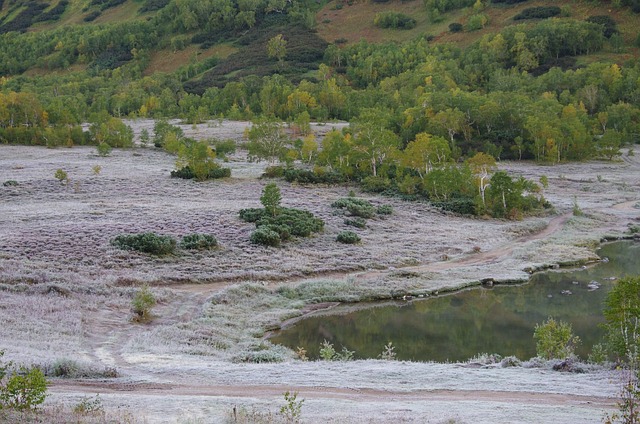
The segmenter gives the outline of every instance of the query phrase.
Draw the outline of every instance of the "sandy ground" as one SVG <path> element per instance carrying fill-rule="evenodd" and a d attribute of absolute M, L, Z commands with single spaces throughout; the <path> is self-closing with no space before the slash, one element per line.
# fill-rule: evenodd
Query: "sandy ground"
<path fill-rule="evenodd" d="M 253 226 L 238 220 L 238 209 L 259 206 L 259 195 L 266 182 L 257 178 L 266 164 L 246 162 L 241 152 L 224 165 L 232 168 L 232 179 L 199 183 L 168 178 L 176 158 L 150 147 L 115 151 L 107 158 L 97 156 L 94 148 L 50 149 L 0 145 L 0 182 L 15 180 L 18 186 L 0 186 L 0 319 L 3 324 L 0 341 L 8 359 L 27 364 L 49 364 L 61 359 L 72 359 L 94 369 L 115 368 L 121 377 L 113 379 L 66 380 L 53 378 L 48 403 L 74 405 L 84 396 L 99 393 L 107 411 L 131 410 L 142 422 L 230 422 L 232 407 L 259 422 L 284 404 L 282 393 L 292 389 L 305 399 L 302 422 L 472 422 L 600 422 L 605 411 L 612 411 L 619 388 L 619 375 L 602 369 L 580 374 L 557 373 L 544 366 L 504 368 L 494 365 L 412 363 L 374 360 L 339 363 L 287 361 L 275 364 L 235 363 L 238 355 L 262 341 L 264 329 L 305 313 L 305 301 L 284 303 L 275 296 L 282 287 L 312 287 L 331 284 L 349 291 L 349 296 L 384 297 L 395 291 L 422 294 L 474 284 L 486 278 L 507 282 L 526 280 L 532 270 L 563 264 L 597 260 L 594 250 L 601 238 L 622 235 L 630 224 L 640 225 L 640 161 L 625 154 L 621 161 L 541 166 L 522 163 L 501 163 L 502 168 L 535 180 L 546 174 L 550 183 L 543 195 L 557 208 L 554 215 L 527 218 L 519 222 L 465 218 L 440 212 L 426 205 L 358 193 L 375 204 L 392 204 L 395 213 L 387 219 L 373 219 L 360 233 L 364 243 L 351 247 L 334 242 L 337 233 L 348 228 L 329 205 L 355 187 L 304 187 L 279 181 L 284 205 L 311 210 L 326 221 L 325 233 L 275 249 L 252 246 L 248 240 Z M 194 232 L 214 233 L 221 246 L 218 250 L 156 258 L 116 249 L 108 243 L 116 234 L 152 231 L 177 237 Z M 132 293 L 142 282 L 151 284 L 159 301 L 153 321 L 147 325 L 131 324 L 129 308 Z M 233 138 L 240 141 L 247 123 L 221 123 L 183 127 L 188 135 L 200 138 Z M 235 291 L 264 290 L 262 302 L 225 304 Z M 69 174 L 69 184 L 62 184 L 53 177 L 57 168 Z M 136 134 L 154 125 L 149 121 L 133 122 Z M 571 214 L 576 201 L 585 216 Z"/>

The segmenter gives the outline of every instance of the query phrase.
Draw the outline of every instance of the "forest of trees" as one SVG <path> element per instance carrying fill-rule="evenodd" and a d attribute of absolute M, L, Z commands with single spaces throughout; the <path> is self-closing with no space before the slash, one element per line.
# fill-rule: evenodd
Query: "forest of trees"
<path fill-rule="evenodd" d="M 114 147 L 124 145 L 122 137 L 129 138 L 118 117 L 180 118 L 192 123 L 220 117 L 268 122 L 287 122 L 303 139 L 281 143 L 298 146 L 296 155 L 286 154 L 328 172 L 359 180 L 374 177 L 383 189 L 387 178 L 404 194 L 424 193 L 435 200 L 450 200 L 450 193 L 438 185 L 439 179 L 456 180 L 455 172 L 468 173 L 473 171 L 455 166 L 482 153 L 496 159 L 534 160 L 545 163 L 614 157 L 622 144 L 640 143 L 640 60 L 630 57 L 625 61 L 597 60 L 577 65 L 579 57 L 620 48 L 616 21 L 607 16 L 592 16 L 585 20 L 565 18 L 541 19 L 524 24 L 515 21 L 498 32 L 482 34 L 466 48 L 435 42 L 426 34 L 404 44 L 359 42 L 344 46 L 322 42 L 313 31 L 316 4 L 282 0 L 203 1 L 173 0 L 145 19 L 96 25 L 74 25 L 57 29 L 22 33 L 10 30 L 0 37 L 0 142 L 55 146 L 106 142 Z M 212 59 L 186 63 L 173 73 L 144 74 L 154 50 L 161 48 L 180 50 L 193 43 L 204 46 L 223 40 L 236 43 L 239 52 L 226 60 Z M 306 133 L 309 122 L 338 119 L 352 123 L 345 133 L 331 133 L 320 147 Z M 480 10 L 487 6 L 481 2 L 429 0 L 424 5 L 437 20 L 450 10 L 465 7 Z M 91 122 L 95 131 L 83 133 L 79 124 Z M 34 77 L 22 73 L 29 69 L 45 70 Z M 281 151 L 271 151 L 271 160 L 283 159 Z M 463 195 L 472 189 L 459 186 L 455 192 Z M 73 66 L 79 67 L 75 71 L 51 72 Z M 517 189 L 525 193 L 533 189 L 524 185 Z M 616 6 L 634 8 L 634 1 Z M 101 134 L 119 134 L 103 141 Z M 504 209 L 508 197 L 502 192 L 502 204 Z M 264 62 L 263 68 L 250 60 Z"/>

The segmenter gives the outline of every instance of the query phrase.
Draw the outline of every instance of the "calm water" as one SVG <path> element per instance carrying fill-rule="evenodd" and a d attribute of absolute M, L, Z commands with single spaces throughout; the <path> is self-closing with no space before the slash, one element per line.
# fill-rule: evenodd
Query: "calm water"
<path fill-rule="evenodd" d="M 479 288 L 450 295 L 402 304 L 398 303 L 339 314 L 310 317 L 275 335 L 271 341 L 294 349 L 299 346 L 306 349 L 310 358 L 317 358 L 320 344 L 326 339 L 339 351 L 343 347 L 356 352 L 355 358 L 376 358 L 388 341 L 394 342 L 398 359 L 420 361 L 462 361 L 483 352 L 500 354 L 504 356 L 513 355 L 525 360 L 535 355 L 535 343 L 532 336 L 536 323 L 541 323 L 550 316 L 571 323 L 574 331 L 583 341 L 577 352 L 579 356 L 586 357 L 592 345 L 600 341 L 602 331 L 597 325 L 604 321 L 602 314 L 604 298 L 614 283 L 610 278 L 628 275 L 640 275 L 640 242 L 622 241 L 605 245 L 598 252 L 599 256 L 609 258 L 609 262 L 578 270 L 545 272 L 534 275 L 528 284 L 489 289 Z M 586 284 L 594 280 L 601 283 L 601 289 L 590 291 Z M 571 290 L 571 295 L 560 294 L 564 290 Z"/>

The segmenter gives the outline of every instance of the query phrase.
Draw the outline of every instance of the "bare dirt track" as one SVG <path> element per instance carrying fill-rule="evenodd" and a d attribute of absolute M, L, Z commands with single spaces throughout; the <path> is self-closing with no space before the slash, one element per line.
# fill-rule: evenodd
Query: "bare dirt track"
<path fill-rule="evenodd" d="M 201 184 L 167 177 L 175 158 L 152 148 L 118 151 L 103 159 L 89 148 L 51 150 L 16 146 L 0 146 L 0 181 L 15 180 L 18 186 L 0 186 L 0 318 L 3 322 L 0 343 L 8 358 L 21 363 L 49 364 L 66 357 L 92 369 L 115 368 L 120 376 L 114 379 L 69 380 L 52 379 L 50 402 L 72 405 L 84 396 L 100 393 L 107 411 L 130 410 L 143 422 L 175 423 L 184 422 L 218 423 L 230 420 L 232 408 L 265 416 L 283 406 L 283 391 L 297 391 L 304 399 L 303 422 L 560 422 L 601 422 L 602 413 L 612 410 L 618 388 L 617 374 L 604 370 L 576 374 L 558 373 L 545 368 L 504 368 L 494 365 L 416 363 L 372 360 L 335 363 L 293 361 L 262 364 L 236 362 L 239 357 L 260 347 L 292 359 L 293 355 L 263 342 L 264 328 L 304 313 L 304 302 L 285 302 L 277 296 L 279 288 L 333 284 L 350 295 L 383 296 L 394 290 L 418 293 L 462 287 L 489 278 L 498 282 L 526 280 L 531 269 L 598 259 L 593 251 L 601 237 L 622 234 L 640 216 L 640 164 L 635 156 L 624 156 L 622 162 L 597 162 L 546 167 L 520 163 L 503 163 L 502 168 L 537 181 L 542 174 L 550 179 L 544 195 L 556 208 L 556 215 L 528 218 L 519 222 L 473 219 L 444 214 L 426 205 L 357 193 L 376 204 L 392 204 L 395 213 L 388 220 L 371 220 L 361 234 L 364 244 L 355 247 L 336 244 L 334 235 L 347 228 L 329 205 L 355 187 L 303 187 L 280 182 L 284 205 L 309 209 L 327 222 L 324 234 L 274 250 L 252 246 L 247 240 L 253 227 L 236 218 L 240 208 L 256 207 L 264 181 L 257 179 L 264 165 L 247 163 L 241 155 L 231 158 L 232 179 Z M 222 248 L 209 252 L 183 252 L 172 257 L 156 258 L 115 249 L 108 241 L 119 233 L 153 231 L 178 237 L 195 231 L 215 234 Z M 146 324 L 130 323 L 130 298 L 142 283 L 151 284 L 158 299 L 154 319 Z M 196 137 L 240 138 L 245 124 L 232 123 L 184 128 Z M 62 185 L 52 176 L 57 168 L 67 170 L 71 183 Z M 244 292 L 257 294 L 253 303 L 241 301 Z M 144 120 L 135 124 L 136 133 L 152 124 Z M 571 214 L 576 202 L 584 216 Z M 91 170 L 100 164 L 99 175 Z"/>

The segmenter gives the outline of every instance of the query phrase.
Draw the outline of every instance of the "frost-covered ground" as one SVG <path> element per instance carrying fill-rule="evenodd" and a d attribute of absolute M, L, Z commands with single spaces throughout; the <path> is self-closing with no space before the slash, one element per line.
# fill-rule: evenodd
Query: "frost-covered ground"
<path fill-rule="evenodd" d="M 284 205 L 311 210 L 326 221 L 325 233 L 275 249 L 254 246 L 247 241 L 254 226 L 238 220 L 239 209 L 258 206 L 264 181 L 257 178 L 266 164 L 246 162 L 242 150 L 223 165 L 233 168 L 231 179 L 201 183 L 169 178 L 176 158 L 150 147 L 114 151 L 110 157 L 98 157 L 94 148 L 50 149 L 19 146 L 0 146 L 0 182 L 14 180 L 19 184 L 0 187 L 0 345 L 7 357 L 21 363 L 49 364 L 69 358 L 88 368 L 117 368 L 120 378 L 80 382 L 54 381 L 51 401 L 72 404 L 85 395 L 99 393 L 107 410 L 131 410 L 148 422 L 224 422 L 233 407 L 265 417 L 266 411 L 276 412 L 283 403 L 282 392 L 296 389 L 304 399 L 304 422 L 580 422 L 600 422 L 604 410 L 611 410 L 620 377 L 602 369 L 576 374 L 552 372 L 548 366 L 537 368 L 366 361 L 339 363 L 293 361 L 293 353 L 263 340 L 264 330 L 304 314 L 309 303 L 389 297 L 393 293 L 428 294 L 492 278 L 498 281 L 525 280 L 532 269 L 596 259 L 594 249 L 602 237 L 622 234 L 629 224 L 638 224 L 640 193 L 640 162 L 627 154 L 621 162 L 596 162 L 542 167 L 520 163 L 502 163 L 501 167 L 535 180 L 546 174 L 550 183 L 543 195 L 556 207 L 556 215 L 528 218 L 519 222 L 463 218 L 435 210 L 428 205 L 357 193 L 375 204 L 392 204 L 395 213 L 386 219 L 369 220 L 358 247 L 335 243 L 335 234 L 348 228 L 329 205 L 356 187 L 298 186 L 279 181 Z M 214 233 L 221 246 L 218 250 L 157 258 L 116 249 L 108 243 L 117 234 L 152 231 L 177 237 L 194 232 Z M 150 282 L 159 301 L 152 323 L 144 325 L 131 324 L 129 306 L 135 287 Z M 231 138 L 241 141 L 246 122 L 183 126 L 187 135 L 199 138 Z M 278 364 L 248 364 L 236 362 L 255 355 L 286 360 Z M 154 127 L 151 121 L 133 121 L 136 134 Z M 53 177 L 58 168 L 68 172 L 69 184 L 62 184 Z M 572 209 L 576 203 L 585 216 L 573 216 Z"/>

